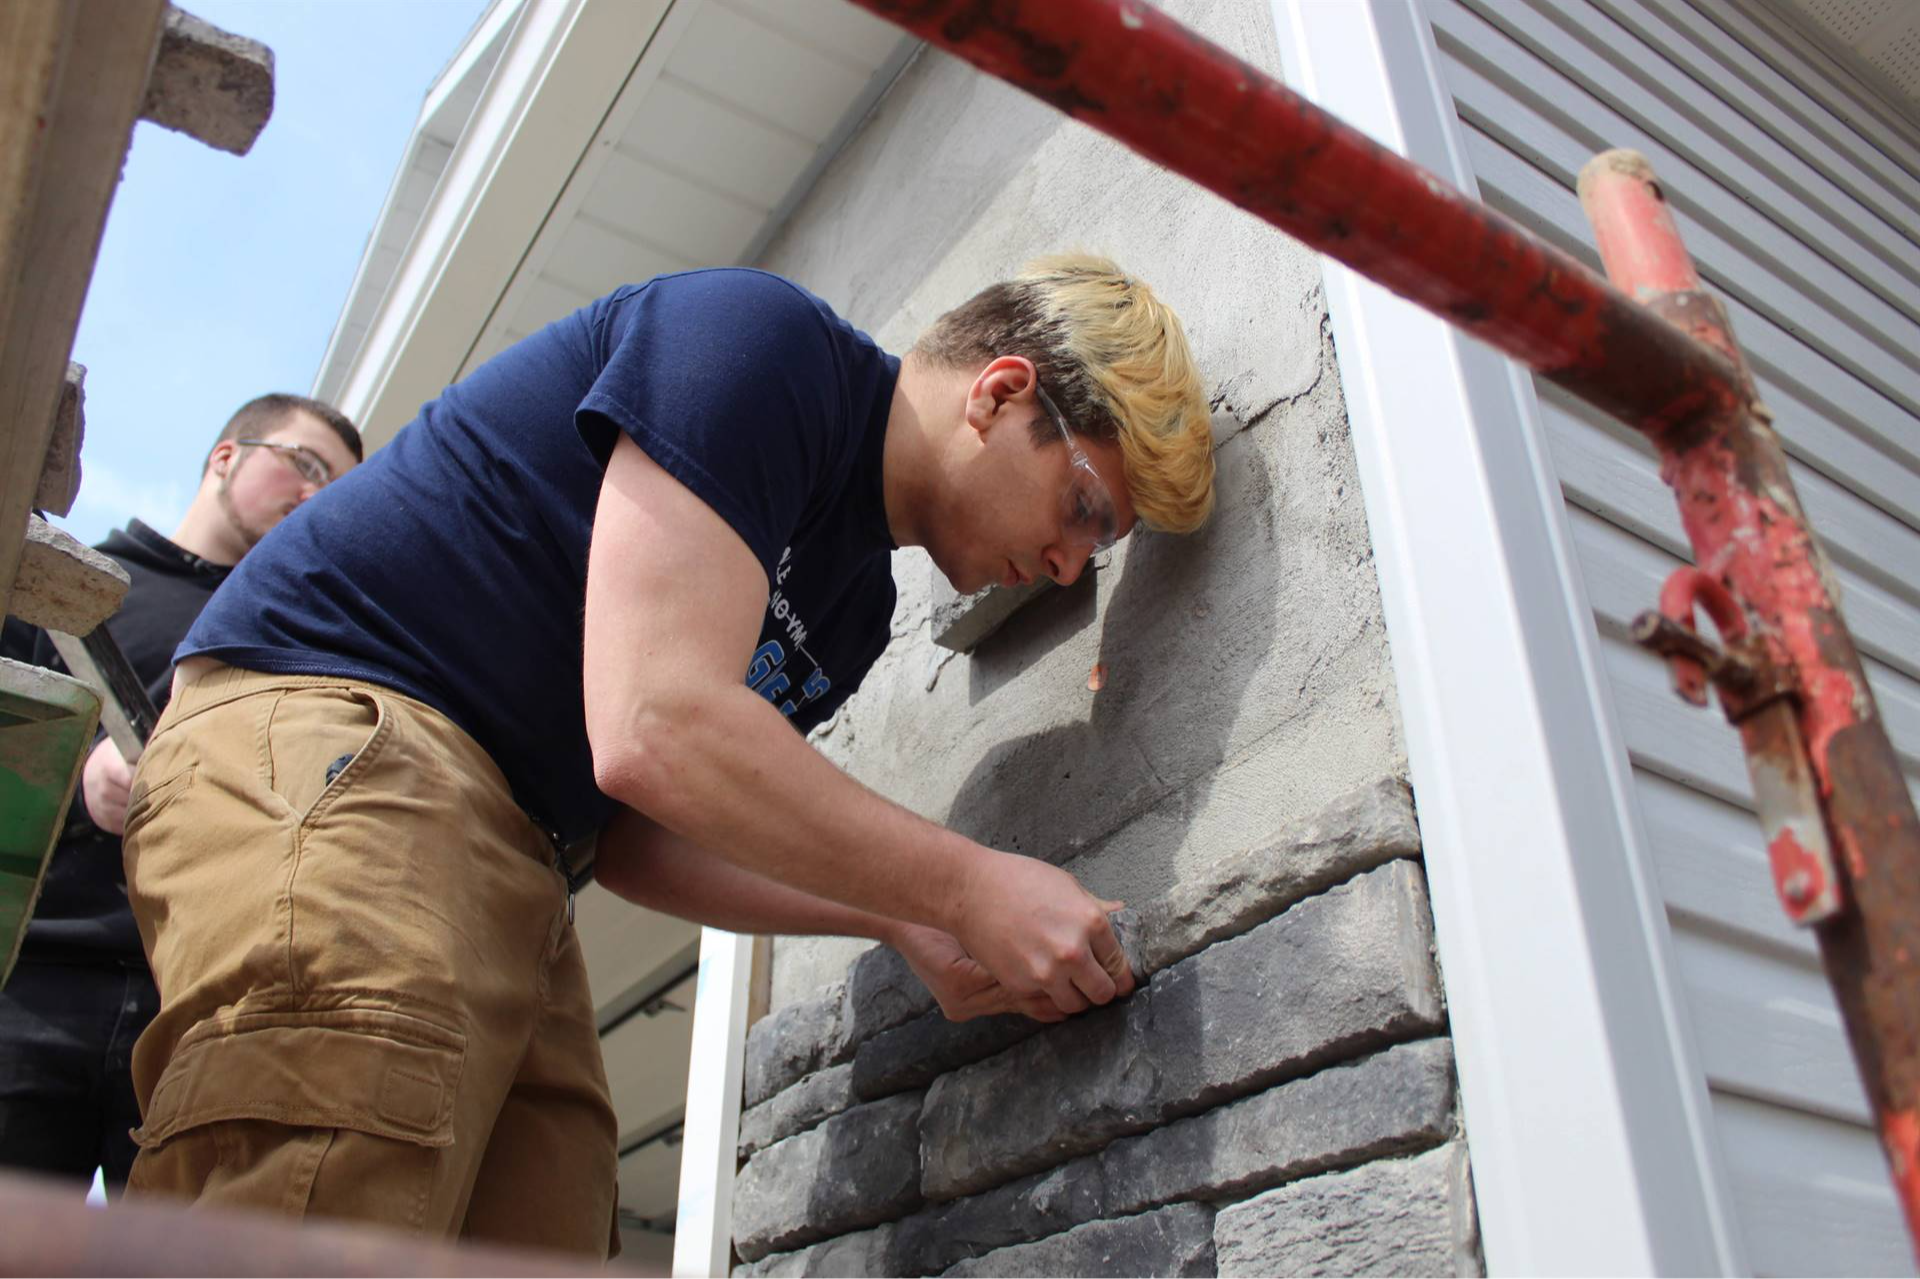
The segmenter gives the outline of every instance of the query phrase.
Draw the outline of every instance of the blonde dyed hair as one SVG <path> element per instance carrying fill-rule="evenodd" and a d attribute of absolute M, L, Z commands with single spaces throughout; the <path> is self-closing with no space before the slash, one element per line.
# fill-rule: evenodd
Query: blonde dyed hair
<path fill-rule="evenodd" d="M 993 285 L 937 320 L 915 345 L 914 353 L 955 369 L 975 368 L 1003 355 L 1020 355 L 1034 362 L 1041 382 L 1075 432 L 1098 440 L 1118 441 L 1134 510 L 1148 526 L 1167 532 L 1190 533 L 1203 525 L 1212 510 L 1214 470 L 1209 412 L 1204 388 L 1178 317 L 1148 286 L 1104 257 L 1078 253 L 1049 256 L 1030 262 L 1014 278 Z M 1033 425 L 1036 446 L 1058 438 L 1050 421 L 1042 414 Z"/>

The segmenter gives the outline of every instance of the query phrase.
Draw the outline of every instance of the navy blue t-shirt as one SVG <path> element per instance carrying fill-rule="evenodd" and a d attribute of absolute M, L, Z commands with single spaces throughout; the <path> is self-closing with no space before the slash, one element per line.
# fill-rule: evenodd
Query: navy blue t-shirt
<path fill-rule="evenodd" d="M 438 708 L 469 732 L 500 766 L 523 807 L 570 842 L 596 830 L 618 807 L 595 786 L 582 697 L 583 620 L 589 537 L 605 468 L 621 430 L 729 523 L 762 563 L 770 586 L 769 609 L 745 679 L 804 732 L 824 720 L 851 694 L 886 644 L 895 597 L 882 490 L 883 439 L 899 362 L 795 284 L 762 272 L 723 268 L 668 276 L 621 289 L 506 350 L 431 402 L 387 447 L 299 508 L 242 561 L 187 634 L 176 656 L 204 655 L 258 671 L 349 676 L 394 689 Z"/>

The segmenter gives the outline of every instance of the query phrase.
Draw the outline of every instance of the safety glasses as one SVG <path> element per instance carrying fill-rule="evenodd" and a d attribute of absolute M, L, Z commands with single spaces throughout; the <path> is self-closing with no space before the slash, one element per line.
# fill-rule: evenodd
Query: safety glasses
<path fill-rule="evenodd" d="M 1069 450 L 1071 465 L 1062 503 L 1066 542 L 1070 546 L 1090 548 L 1090 554 L 1109 550 L 1118 539 L 1119 515 L 1110 490 L 1078 443 L 1057 405 L 1036 380 L 1035 396 L 1060 433 Z"/>

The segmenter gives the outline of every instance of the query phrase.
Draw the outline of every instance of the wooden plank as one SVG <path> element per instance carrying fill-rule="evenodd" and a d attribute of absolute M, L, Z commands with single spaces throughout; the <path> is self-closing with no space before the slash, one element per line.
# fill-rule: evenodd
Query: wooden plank
<path fill-rule="evenodd" d="M 671 173 L 623 149 L 611 149 L 597 180 L 580 207 L 580 213 L 610 226 L 620 227 L 625 235 L 672 256 L 677 269 L 731 263 L 758 232 L 766 211 L 740 198 Z"/>
<path fill-rule="evenodd" d="M 672 172 L 710 185 L 768 212 L 778 206 L 816 154 L 817 144 L 803 135 L 745 111 L 703 89 L 663 75 L 649 89 L 640 113 L 648 122 L 646 129 L 630 133 L 622 140 L 621 147 Z"/>
<path fill-rule="evenodd" d="M 0 12 L 0 130 L 0 250 L 0 478 L 0 605 L 9 600 L 87 286 L 157 45 L 166 0 L 13 0 Z"/>
<path fill-rule="evenodd" d="M 1712 1102 L 1726 1170 L 1755 1273 L 1766 1275 L 1914 1275 L 1913 1245 L 1905 1230 L 1877 1140 L 1869 1130 L 1837 1120 L 1802 1113 L 1726 1093 L 1714 1093 Z"/>

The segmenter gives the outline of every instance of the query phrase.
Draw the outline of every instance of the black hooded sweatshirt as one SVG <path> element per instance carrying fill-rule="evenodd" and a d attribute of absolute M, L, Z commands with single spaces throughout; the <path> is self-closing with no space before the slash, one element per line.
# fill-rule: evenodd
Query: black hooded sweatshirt
<path fill-rule="evenodd" d="M 120 839 L 93 826 L 78 785 L 22 948 L 22 958 L 44 962 L 143 963 L 143 950 L 127 898 Z M 189 553 L 137 519 L 96 548 L 125 568 L 132 582 L 121 610 L 104 623 L 159 709 L 164 708 L 171 691 L 172 653 L 230 569 Z M 0 653 L 11 659 L 65 672 L 65 668 L 44 631 L 9 618 L 0 637 Z"/>

